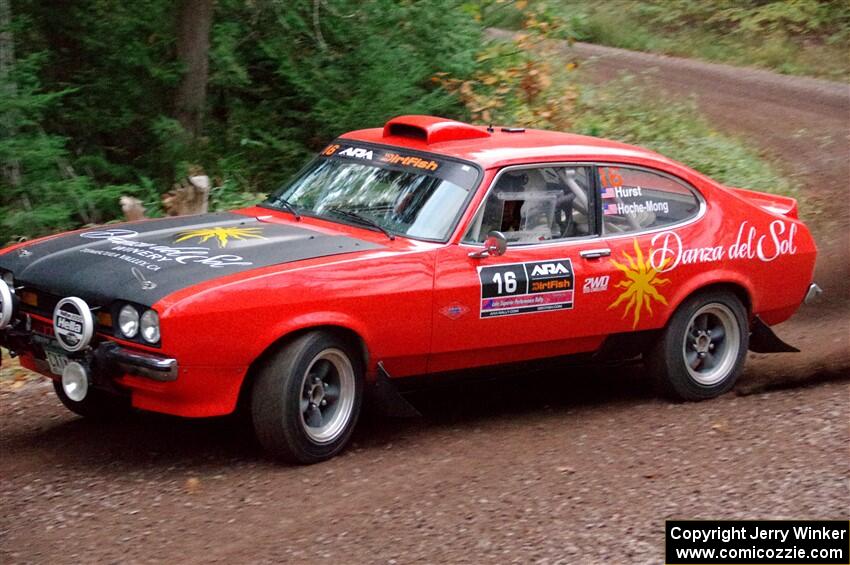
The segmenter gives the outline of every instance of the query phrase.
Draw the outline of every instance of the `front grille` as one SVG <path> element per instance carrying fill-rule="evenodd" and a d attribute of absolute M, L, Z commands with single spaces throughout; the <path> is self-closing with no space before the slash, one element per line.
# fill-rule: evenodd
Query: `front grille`
<path fill-rule="evenodd" d="M 52 320 L 55 307 L 62 298 L 54 294 L 29 286 L 25 286 L 15 290 L 20 299 L 20 308 L 24 313 L 35 314 Z M 112 322 L 112 315 L 108 308 L 99 308 L 90 302 L 88 306 L 92 307 L 96 323 L 96 330 L 105 333 L 112 335 L 113 331 Z M 52 326 L 49 326 L 49 334 L 44 332 L 39 332 L 52 336 L 54 335 Z"/>
<path fill-rule="evenodd" d="M 61 298 L 55 295 L 41 291 L 32 287 L 26 286 L 15 291 L 21 299 L 21 308 L 24 312 L 37 314 L 47 318 L 52 318 L 54 309 Z M 35 302 L 34 306 L 31 302 Z"/>
<path fill-rule="evenodd" d="M 38 319 L 32 319 L 31 323 L 32 331 L 41 335 L 52 338 L 56 335 L 52 324 L 49 324 Z"/>

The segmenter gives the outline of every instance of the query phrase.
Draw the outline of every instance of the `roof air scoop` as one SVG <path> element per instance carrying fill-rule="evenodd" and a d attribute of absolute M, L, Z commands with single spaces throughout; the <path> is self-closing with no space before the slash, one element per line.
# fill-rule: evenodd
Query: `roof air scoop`
<path fill-rule="evenodd" d="M 384 125 L 383 137 L 402 137 L 419 140 L 429 144 L 451 141 L 491 137 L 489 133 L 483 128 L 461 122 L 433 116 L 419 115 L 406 115 L 391 119 Z"/>

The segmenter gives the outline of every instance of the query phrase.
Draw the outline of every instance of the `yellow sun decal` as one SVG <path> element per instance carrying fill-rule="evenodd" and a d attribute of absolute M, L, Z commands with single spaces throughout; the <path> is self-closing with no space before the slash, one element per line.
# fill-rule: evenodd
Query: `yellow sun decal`
<path fill-rule="evenodd" d="M 645 259 L 636 239 L 634 241 L 635 259 L 624 251 L 623 255 L 628 262 L 628 266 L 611 259 L 611 263 L 625 274 L 625 278 L 614 286 L 625 289 L 608 308 L 612 309 L 625 302 L 624 319 L 633 309 L 633 329 L 637 326 L 644 307 L 649 314 L 653 316 L 652 305 L 653 300 L 668 305 L 666 298 L 658 292 L 657 287 L 670 283 L 669 279 L 661 278 L 659 274 L 669 261 L 669 257 L 657 268 L 652 266 L 648 257 Z"/>
<path fill-rule="evenodd" d="M 215 227 L 192 230 L 180 233 L 174 243 L 178 243 L 198 237 L 199 243 L 203 243 L 213 238 L 217 239 L 220 248 L 225 248 L 230 239 L 241 240 L 253 238 L 258 239 L 265 239 L 261 234 L 263 229 L 259 227 L 250 228 L 228 227 Z"/>

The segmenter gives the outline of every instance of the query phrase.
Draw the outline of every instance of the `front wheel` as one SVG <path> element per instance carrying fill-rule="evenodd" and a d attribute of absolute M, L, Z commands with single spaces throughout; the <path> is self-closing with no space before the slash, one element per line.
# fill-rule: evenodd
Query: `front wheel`
<path fill-rule="evenodd" d="M 359 415 L 363 393 L 363 368 L 359 357 L 348 343 L 332 334 L 321 332 L 312 332 L 299 337 L 287 345 L 268 360 L 257 375 L 251 396 L 251 409 L 254 428 L 259 442 L 269 453 L 287 462 L 309 464 L 329 459 L 342 450 L 352 434 Z"/>
<path fill-rule="evenodd" d="M 733 294 L 725 291 L 712 291 L 693 296 L 684 302 L 673 316 L 647 359 L 648 369 L 663 392 L 680 400 L 699 400 L 713 398 L 730 390 L 734 385 L 743 367 L 749 341 L 749 333 L 746 310 L 739 299 Z"/>

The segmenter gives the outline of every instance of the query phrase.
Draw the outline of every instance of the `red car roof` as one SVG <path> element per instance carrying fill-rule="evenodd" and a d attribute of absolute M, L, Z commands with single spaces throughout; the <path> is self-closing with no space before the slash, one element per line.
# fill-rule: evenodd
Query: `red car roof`
<path fill-rule="evenodd" d="M 476 126 L 439 117 L 411 115 L 394 118 L 383 127 L 359 130 L 346 133 L 341 138 L 401 147 L 459 158 L 474 162 L 485 168 L 497 167 L 517 162 L 574 159 L 603 159 L 636 158 L 671 164 L 675 163 L 656 153 L 631 145 L 589 136 L 531 129 Z"/>

